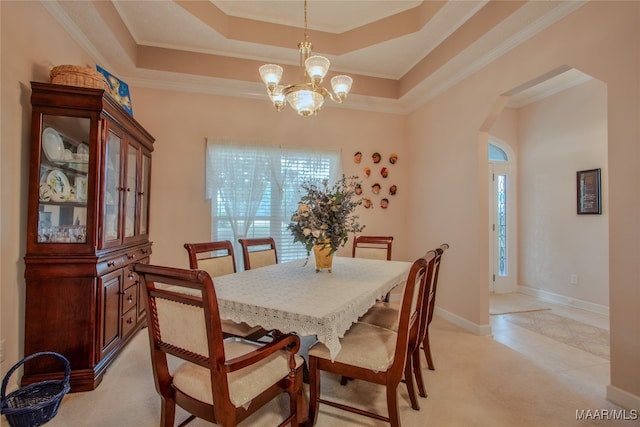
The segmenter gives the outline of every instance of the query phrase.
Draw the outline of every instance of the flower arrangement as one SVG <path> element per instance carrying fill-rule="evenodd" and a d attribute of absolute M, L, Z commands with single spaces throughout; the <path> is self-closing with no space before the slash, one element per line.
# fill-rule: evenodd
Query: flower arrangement
<path fill-rule="evenodd" d="M 363 230 L 364 226 L 359 224 L 357 215 L 353 214 L 354 209 L 361 204 L 361 200 L 355 200 L 356 177 L 347 177 L 342 174 L 342 178 L 330 187 L 327 180 L 323 180 L 320 184 L 312 181 L 305 181 L 302 186 L 306 193 L 301 198 L 297 210 L 292 216 L 288 228 L 292 233 L 295 242 L 304 243 L 308 256 L 315 245 L 323 245 L 323 248 L 330 247 L 330 254 L 334 253 L 340 246 L 344 246 L 348 239 L 348 232 L 356 233 Z"/>

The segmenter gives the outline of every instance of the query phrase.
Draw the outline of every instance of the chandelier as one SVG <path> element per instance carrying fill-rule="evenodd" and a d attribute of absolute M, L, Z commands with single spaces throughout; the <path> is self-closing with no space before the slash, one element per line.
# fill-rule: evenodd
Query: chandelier
<path fill-rule="evenodd" d="M 312 44 L 308 41 L 307 20 L 307 0 L 304 0 L 304 40 L 298 44 L 300 55 L 300 64 L 303 69 L 303 82 L 284 86 L 279 84 L 283 73 L 283 68 L 275 64 L 264 64 L 259 69 L 260 75 L 266 86 L 268 94 L 274 106 L 278 112 L 282 111 L 287 103 L 300 115 L 304 117 L 317 114 L 323 104 L 326 97 L 339 104 L 343 102 L 351 88 L 353 79 L 346 75 L 337 75 L 331 79 L 333 93 L 326 89 L 321 84 L 329 69 L 330 62 L 326 57 L 315 55 L 311 57 Z"/>

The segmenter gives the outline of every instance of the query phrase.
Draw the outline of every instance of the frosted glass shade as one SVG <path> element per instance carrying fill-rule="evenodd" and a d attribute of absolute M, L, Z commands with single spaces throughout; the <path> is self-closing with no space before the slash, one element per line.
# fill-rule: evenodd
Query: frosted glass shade
<path fill-rule="evenodd" d="M 269 94 L 271 100 L 277 111 L 281 111 L 286 105 L 286 100 L 285 96 L 283 92 L 284 86 L 279 85 L 274 88 L 273 93 Z"/>
<path fill-rule="evenodd" d="M 312 90 L 304 89 L 300 89 L 286 94 L 286 98 L 289 103 L 296 111 L 300 115 L 305 117 L 315 113 L 323 105 L 324 97 L 319 93 Z"/>
<path fill-rule="evenodd" d="M 340 99 L 344 99 L 346 97 L 350 90 L 353 82 L 352 78 L 346 75 L 339 75 L 332 78 L 331 81 L 332 87 L 334 92 Z"/>
<path fill-rule="evenodd" d="M 305 60 L 305 66 L 308 76 L 317 83 L 321 82 L 327 73 L 330 66 L 330 62 L 326 57 L 316 55 L 310 57 Z"/>
<path fill-rule="evenodd" d="M 259 70 L 260 75 L 263 81 L 267 86 L 269 90 L 273 90 L 280 81 L 282 77 L 283 72 L 283 68 L 281 66 L 274 64 L 265 64 L 260 67 Z"/>

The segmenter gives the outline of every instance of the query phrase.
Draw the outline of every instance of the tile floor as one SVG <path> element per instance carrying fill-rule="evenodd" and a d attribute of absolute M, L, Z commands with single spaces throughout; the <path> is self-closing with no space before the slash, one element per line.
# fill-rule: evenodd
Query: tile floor
<path fill-rule="evenodd" d="M 506 320 L 504 316 L 498 315 L 490 315 L 493 338 L 497 341 L 518 352 L 534 363 L 554 374 L 567 385 L 595 398 L 606 398 L 606 388 L 610 381 L 610 364 L 609 360 L 602 358 L 518 326 Z M 534 297 L 519 293 L 508 294 L 508 298 L 513 299 L 514 305 L 525 304 L 535 304 L 549 309 L 552 313 L 588 324 L 609 331 L 609 320 L 608 316 L 560 304 L 541 301 Z"/>
<path fill-rule="evenodd" d="M 432 348 L 436 365 L 436 371 L 423 370 L 429 398 L 420 400 L 420 412 L 410 409 L 405 387 L 398 388 L 403 426 L 460 427 L 528 427 L 551 426 L 555 427 L 612 426 L 639 426 L 639 421 L 577 420 L 576 411 L 580 409 L 621 409 L 605 399 L 606 387 L 609 383 L 609 361 L 605 360 L 519 327 L 497 316 L 491 316 L 494 337 L 473 335 L 439 317 L 435 317 L 431 329 Z M 95 391 L 69 394 L 64 398 L 57 416 L 46 425 L 53 427 L 72 427 L 89 425 L 93 427 L 157 427 L 159 421 L 160 405 L 151 374 L 148 341 L 145 329 L 136 336 L 108 370 L 101 385 Z M 359 404 L 371 410 L 386 411 L 385 395 L 382 387 L 359 381 L 351 382 L 345 387 L 339 385 L 339 376 L 323 376 L 323 393 L 337 399 Z M 368 426 L 387 426 L 389 424 L 342 412 L 334 408 L 321 406 L 317 427 Z M 286 395 L 273 401 L 240 425 L 248 427 L 275 426 L 287 409 Z M 548 304 L 554 313 L 574 318 L 596 326 L 609 327 L 606 317 L 580 310 Z M 196 419 L 189 427 L 208 427 L 214 424 Z M 179 408 L 177 419 L 182 421 L 187 415 Z M 4 427 L 9 426 L 4 416 L 0 424 Z"/>

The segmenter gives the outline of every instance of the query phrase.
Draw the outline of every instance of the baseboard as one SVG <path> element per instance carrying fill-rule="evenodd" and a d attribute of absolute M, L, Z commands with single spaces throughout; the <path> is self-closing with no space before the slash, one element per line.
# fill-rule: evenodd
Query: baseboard
<path fill-rule="evenodd" d="M 489 324 L 485 325 L 479 325 L 459 316 L 448 311 L 442 309 L 438 307 L 435 307 L 434 314 L 450 322 L 475 335 L 483 336 L 487 335 L 491 335 L 491 327 Z"/>
<path fill-rule="evenodd" d="M 518 292 L 535 297 L 541 300 L 565 305 L 604 315 L 609 316 L 609 307 L 602 305 L 562 295 L 539 289 L 525 286 L 518 286 Z"/>
<path fill-rule="evenodd" d="M 636 409 L 640 408 L 640 396 L 634 395 L 630 393 L 616 387 L 612 385 L 607 385 L 607 399 L 621 407 L 629 410 Z"/>

